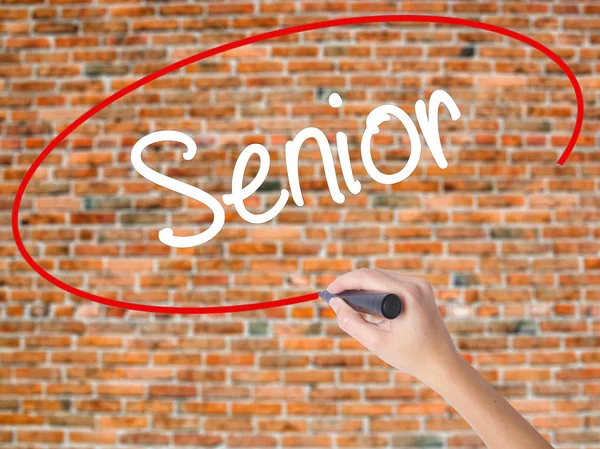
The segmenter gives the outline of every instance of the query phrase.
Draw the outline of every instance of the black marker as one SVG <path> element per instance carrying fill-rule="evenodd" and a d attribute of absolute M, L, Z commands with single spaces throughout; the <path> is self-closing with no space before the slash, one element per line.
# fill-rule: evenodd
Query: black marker
<path fill-rule="evenodd" d="M 399 316 L 403 308 L 402 301 L 398 295 L 391 293 L 385 293 L 373 291 L 359 290 L 348 290 L 337 294 L 333 294 L 325 290 L 319 292 L 319 296 L 329 304 L 330 300 L 334 297 L 340 297 L 355 310 L 360 312 L 383 317 L 391 320 Z"/>

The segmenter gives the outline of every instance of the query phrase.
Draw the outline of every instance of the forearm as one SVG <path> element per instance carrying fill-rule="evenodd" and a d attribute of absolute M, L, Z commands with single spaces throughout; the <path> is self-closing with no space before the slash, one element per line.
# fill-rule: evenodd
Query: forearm
<path fill-rule="evenodd" d="M 425 382 L 447 400 L 467 421 L 489 449 L 553 449 L 526 420 L 467 363 L 460 357 L 440 315 L 432 287 L 424 281 L 397 273 L 376 269 L 358 271 L 340 276 L 326 289 L 335 295 L 346 290 L 370 290 L 395 293 L 402 298 L 404 311 L 397 319 L 380 321 L 376 324 L 368 322 L 340 298 L 332 298 L 330 305 L 337 315 L 340 328 L 355 338 L 387 363 Z"/>
<path fill-rule="evenodd" d="M 441 374 L 427 383 L 434 389 L 451 405 L 460 413 L 486 445 L 490 449 L 552 449 L 551 445 L 470 365 L 458 356 L 452 363 L 446 365 L 437 372 Z"/>

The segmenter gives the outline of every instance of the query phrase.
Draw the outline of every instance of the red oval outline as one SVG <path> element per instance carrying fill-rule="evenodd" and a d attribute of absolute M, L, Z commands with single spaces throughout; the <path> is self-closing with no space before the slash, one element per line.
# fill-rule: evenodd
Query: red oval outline
<path fill-rule="evenodd" d="M 140 79 L 111 95 L 78 118 L 66 128 L 40 153 L 26 173 L 17 191 L 12 210 L 12 231 L 19 251 L 29 265 L 43 278 L 65 291 L 81 298 L 106 305 L 131 310 L 171 314 L 205 314 L 239 312 L 285 306 L 318 299 L 317 293 L 272 301 L 238 305 L 207 307 L 179 307 L 138 304 L 102 297 L 76 288 L 59 280 L 43 269 L 28 253 L 20 236 L 18 215 L 21 201 L 27 186 L 37 169 L 52 150 L 80 125 L 106 107 L 125 95 L 162 76 L 193 63 L 229 50 L 257 42 L 291 34 L 318 29 L 358 24 L 385 22 L 426 22 L 456 25 L 480 29 L 497 33 L 520 41 L 542 52 L 556 63 L 568 77 L 574 89 L 577 101 L 577 116 L 574 130 L 566 148 L 557 163 L 563 165 L 574 147 L 581 130 L 583 120 L 584 104 L 581 88 L 575 75 L 564 61 L 547 47 L 531 38 L 511 30 L 487 23 L 452 17 L 424 15 L 379 15 L 344 18 L 305 24 L 263 33 L 225 44 L 189 57 L 161 69 Z"/>

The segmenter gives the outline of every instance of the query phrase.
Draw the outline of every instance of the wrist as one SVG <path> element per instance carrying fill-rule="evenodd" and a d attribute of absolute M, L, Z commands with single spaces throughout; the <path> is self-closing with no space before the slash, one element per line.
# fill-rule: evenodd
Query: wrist
<path fill-rule="evenodd" d="M 439 362 L 435 364 L 434 368 L 428 371 L 428 375 L 422 381 L 441 395 L 444 396 L 448 390 L 454 389 L 457 385 L 472 369 L 471 365 L 455 350 L 445 357 L 440 358 Z"/>

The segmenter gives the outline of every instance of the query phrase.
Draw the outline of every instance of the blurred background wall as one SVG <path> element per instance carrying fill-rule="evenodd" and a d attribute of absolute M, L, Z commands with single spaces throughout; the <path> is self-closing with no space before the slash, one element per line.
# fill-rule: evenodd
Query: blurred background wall
<path fill-rule="evenodd" d="M 46 158 L 27 188 L 20 212 L 20 232 L 28 251 L 43 268 L 64 282 L 101 296 L 136 303 L 182 306 L 201 306 L 257 302 L 314 292 L 345 271 L 376 266 L 426 278 L 432 283 L 447 324 L 462 354 L 558 448 L 600 448 L 600 259 L 599 108 L 600 5 L 595 2 L 420 2 L 312 1 L 150 2 L 99 0 L 0 0 L 0 255 L 0 447 L 23 448 L 88 447 L 474 447 L 482 445 L 459 415 L 429 388 L 385 365 L 340 331 L 330 310 L 319 301 L 290 307 L 227 315 L 190 316 L 149 314 L 102 306 L 66 293 L 39 277 L 20 256 L 11 237 L 10 212 L 18 185 L 37 155 L 71 122 L 112 93 L 166 65 L 236 39 L 288 26 L 348 16 L 415 13 L 449 15 L 508 27 L 544 43 L 568 63 L 582 84 L 587 111 L 578 145 L 564 166 L 556 165 L 576 122 L 574 89 L 561 69 L 543 54 L 519 42 L 477 29 L 419 23 L 384 23 L 317 30 L 253 44 L 190 65 L 129 94 L 83 124 Z M 276 219 L 264 225 L 249 225 L 228 205 L 225 227 L 213 241 L 195 248 L 178 250 L 161 244 L 156 233 L 168 225 L 180 236 L 200 232 L 212 222 L 212 213 L 199 203 L 150 183 L 133 170 L 128 156 L 134 143 L 149 132 L 173 128 L 194 137 L 199 150 L 192 162 L 182 159 L 182 147 L 172 143 L 152 146 L 144 152 L 144 162 L 161 173 L 199 187 L 219 198 L 231 188 L 231 174 L 239 152 L 250 143 L 263 143 L 269 150 L 272 168 L 260 192 L 245 202 L 255 214 L 270 209 L 288 183 L 283 147 L 307 125 L 321 128 L 334 146 L 336 131 L 347 133 L 354 172 L 364 187 L 359 195 L 350 194 L 337 167 L 344 205 L 332 202 L 315 142 L 307 142 L 299 158 L 304 207 L 289 203 Z M 440 133 L 449 168 L 440 170 L 425 143 L 417 170 L 408 180 L 387 187 L 367 177 L 358 150 L 367 113 L 380 104 L 397 104 L 415 119 L 414 103 L 444 89 L 455 99 L 463 115 L 455 122 L 440 108 Z M 380 170 L 390 174 L 403 168 L 411 151 L 405 129 L 393 119 L 372 142 L 373 156 Z M 327 105 L 330 93 L 339 92 L 345 104 L 337 110 Z M 259 164 L 253 158 L 247 172 L 249 183 Z"/>

